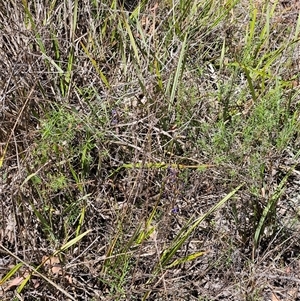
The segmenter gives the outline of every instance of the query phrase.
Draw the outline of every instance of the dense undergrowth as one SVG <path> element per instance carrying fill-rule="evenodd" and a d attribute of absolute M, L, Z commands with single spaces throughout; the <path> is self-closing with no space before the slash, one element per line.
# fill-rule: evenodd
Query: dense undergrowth
<path fill-rule="evenodd" d="M 297 2 L 226 0 L 100 1 L 10 1 L 0 3 L 1 57 L 0 89 L 1 93 L 0 161 L 1 227 L 0 237 L 1 261 L 1 300 L 179 300 L 298 300 L 299 212 L 299 81 L 299 25 Z"/>

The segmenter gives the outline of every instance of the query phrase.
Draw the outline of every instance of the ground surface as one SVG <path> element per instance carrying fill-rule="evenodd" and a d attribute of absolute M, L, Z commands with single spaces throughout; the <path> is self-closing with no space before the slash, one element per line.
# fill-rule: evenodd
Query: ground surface
<path fill-rule="evenodd" d="M 299 254 L 300 250 L 299 229 L 300 176 L 299 153 L 300 138 L 299 111 L 299 3 L 291 1 L 125 1 L 124 6 L 118 1 L 53 1 L 49 3 L 11 1 L 0 2 L 0 201 L 0 250 L 1 300 L 255 300 L 287 301 L 300 300 Z"/>

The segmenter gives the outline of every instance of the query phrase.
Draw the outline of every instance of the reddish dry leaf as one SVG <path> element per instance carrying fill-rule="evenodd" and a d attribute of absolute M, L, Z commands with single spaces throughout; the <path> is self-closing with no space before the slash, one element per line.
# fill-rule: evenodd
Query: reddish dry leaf
<path fill-rule="evenodd" d="M 11 290 L 13 288 L 20 285 L 25 278 L 29 275 L 29 272 L 28 271 L 26 272 L 21 276 L 15 278 L 7 282 L 7 286 L 6 287 L 4 290 L 5 291 Z"/>
<path fill-rule="evenodd" d="M 41 283 L 38 279 L 33 279 L 31 280 L 33 283 L 33 285 L 35 289 L 39 287 Z"/>
<path fill-rule="evenodd" d="M 62 275 L 62 268 L 60 264 L 60 260 L 58 256 L 54 256 L 46 257 L 48 256 L 43 256 L 42 261 L 43 259 L 44 265 L 47 269 L 48 267 L 48 271 L 53 274 L 57 276 L 58 275 Z"/>
<path fill-rule="evenodd" d="M 56 265 L 52 267 L 51 270 L 52 273 L 57 276 L 58 275 L 62 275 L 62 270 L 61 266 Z"/>
<path fill-rule="evenodd" d="M 8 282 L 8 286 L 5 289 L 5 291 L 9 290 L 14 287 L 20 285 L 21 283 L 24 279 L 23 277 L 17 277 L 12 280 Z"/>
<path fill-rule="evenodd" d="M 67 275 L 65 277 L 69 283 L 69 284 L 73 284 L 73 278 L 71 276 Z"/>
<path fill-rule="evenodd" d="M 49 269 L 48 270 L 49 272 L 56 276 L 62 276 L 63 274 L 62 268 L 59 257 L 57 256 L 49 256 L 51 257 L 44 256 L 42 259 L 44 263 L 44 266 Z M 72 277 L 68 275 L 64 275 L 64 278 L 71 284 L 73 284 L 73 279 Z"/>

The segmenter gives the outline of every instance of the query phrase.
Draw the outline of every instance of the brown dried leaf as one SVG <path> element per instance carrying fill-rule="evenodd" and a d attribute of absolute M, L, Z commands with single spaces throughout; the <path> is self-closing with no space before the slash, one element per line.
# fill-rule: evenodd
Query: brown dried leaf
<path fill-rule="evenodd" d="M 271 295 L 271 300 L 274 301 L 280 301 L 282 300 L 278 299 L 276 295 L 272 292 Z"/>
<path fill-rule="evenodd" d="M 7 282 L 7 284 L 8 284 L 4 290 L 5 291 L 11 290 L 13 288 L 20 285 L 24 279 L 28 276 L 29 276 L 29 272 L 28 271 L 26 272 L 21 276 L 15 278 Z"/>
<path fill-rule="evenodd" d="M 51 272 L 55 275 L 62 275 L 62 270 L 61 266 L 56 265 L 51 268 Z"/>
<path fill-rule="evenodd" d="M 60 260 L 58 256 L 49 256 L 51 257 L 44 256 L 42 259 L 44 263 L 45 268 L 47 268 L 49 272 L 57 276 L 58 275 L 62 275 L 62 268 L 60 262 Z"/>
<path fill-rule="evenodd" d="M 12 288 L 21 284 L 21 282 L 25 279 L 22 277 L 17 277 L 12 280 L 8 282 L 8 286 L 5 289 L 6 291 L 11 289 Z"/>

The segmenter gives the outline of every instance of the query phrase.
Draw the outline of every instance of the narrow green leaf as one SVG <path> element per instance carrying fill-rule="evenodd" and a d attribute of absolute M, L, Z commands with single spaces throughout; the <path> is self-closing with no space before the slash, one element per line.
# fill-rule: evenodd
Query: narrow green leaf
<path fill-rule="evenodd" d="M 88 49 L 84 46 L 84 45 L 80 40 L 80 45 L 81 45 L 84 51 L 90 60 L 97 73 L 100 77 L 102 81 L 106 86 L 107 87 L 109 88 L 110 87 L 109 83 L 107 79 L 100 69 L 99 68 L 96 61 L 95 61 L 89 53 Z"/>
<path fill-rule="evenodd" d="M 271 213 L 272 215 L 272 211 L 275 210 L 276 204 L 278 200 L 284 191 L 284 187 L 289 177 L 298 164 L 297 162 L 293 167 L 290 168 L 290 169 L 285 176 L 281 181 L 278 186 L 276 190 L 269 200 L 266 207 L 264 209 L 255 232 L 254 238 L 254 242 L 253 255 L 254 256 L 255 251 L 257 248 L 262 234 L 265 228 L 265 222 L 267 218 Z"/>
<path fill-rule="evenodd" d="M 13 267 L 10 270 L 0 281 L 0 286 L 12 277 L 23 265 L 23 263 L 19 263 L 17 264 Z"/>
<path fill-rule="evenodd" d="M 21 283 L 18 287 L 17 290 L 18 293 L 21 293 L 23 289 L 26 285 L 30 279 L 32 275 L 33 274 L 30 274 L 26 276 L 26 277 Z"/>
<path fill-rule="evenodd" d="M 125 18 L 124 17 L 123 22 L 124 24 L 130 39 L 132 50 L 133 48 L 134 55 L 136 59 L 138 66 L 140 65 L 140 59 L 139 57 L 137 43 L 136 45 L 135 39 L 132 32 L 130 27 L 129 24 Z"/>
<path fill-rule="evenodd" d="M 169 101 L 169 105 L 168 110 L 170 111 L 172 108 L 174 104 L 174 101 L 177 89 L 178 89 L 178 85 L 179 79 L 183 71 L 185 52 L 187 44 L 187 39 L 188 33 L 186 33 L 185 36 L 181 49 L 179 59 L 176 70 L 175 75 L 173 81 L 170 98 Z"/>
<path fill-rule="evenodd" d="M 63 75 L 64 73 L 64 72 L 61 67 L 57 64 L 55 62 L 52 58 L 46 55 L 44 51 L 43 53 L 43 57 L 57 70 L 60 75 Z"/>
<path fill-rule="evenodd" d="M 165 267 L 168 269 L 186 262 L 194 260 L 199 257 L 204 255 L 208 252 L 203 251 L 201 252 L 199 252 L 191 254 L 183 258 L 178 259 L 174 261 L 174 262 L 167 266 Z"/>
<path fill-rule="evenodd" d="M 182 232 L 179 232 L 179 233 L 175 238 L 173 242 L 170 247 L 167 248 L 163 253 L 160 260 L 160 265 L 161 267 L 165 267 L 184 243 L 188 239 L 192 232 L 196 229 L 199 224 L 211 214 L 217 210 L 235 194 L 244 184 L 241 184 L 231 192 L 219 202 L 203 215 L 191 223 L 189 221 L 188 223 Z"/>
<path fill-rule="evenodd" d="M 78 237 L 82 227 L 84 221 L 86 208 L 85 207 L 84 205 L 81 211 L 79 222 L 76 230 L 76 236 Z"/>
<path fill-rule="evenodd" d="M 61 247 L 58 251 L 54 252 L 53 256 L 54 256 L 66 250 L 77 243 L 78 242 L 85 236 L 93 230 L 90 229 L 79 235 L 62 246 Z"/>

